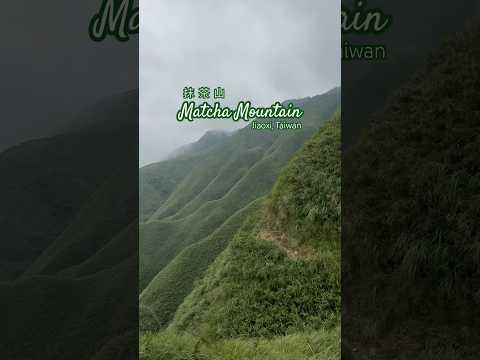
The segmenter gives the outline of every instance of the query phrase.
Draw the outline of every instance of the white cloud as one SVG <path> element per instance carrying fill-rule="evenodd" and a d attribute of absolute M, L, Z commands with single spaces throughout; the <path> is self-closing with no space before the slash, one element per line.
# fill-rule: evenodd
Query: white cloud
<path fill-rule="evenodd" d="M 340 2 L 333 0 L 261 0 L 229 0 L 181 0 L 171 1 L 145 0 L 141 2 L 140 59 L 140 164 L 142 165 L 162 159 L 179 146 L 197 139 L 207 130 L 220 128 L 231 129 L 240 125 L 227 121 L 199 121 L 192 123 L 178 123 L 175 119 L 175 114 L 182 100 L 182 90 L 184 86 L 223 86 L 226 90 L 226 102 L 232 105 L 241 99 L 247 99 L 261 105 L 269 105 L 275 101 L 316 95 L 340 84 Z"/>

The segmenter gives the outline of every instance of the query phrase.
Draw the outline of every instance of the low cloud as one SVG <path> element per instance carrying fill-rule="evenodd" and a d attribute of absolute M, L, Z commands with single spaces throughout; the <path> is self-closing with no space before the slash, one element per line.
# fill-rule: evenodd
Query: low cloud
<path fill-rule="evenodd" d="M 340 2 L 333 0 L 303 0 L 296 2 L 286 0 L 238 1 L 212 0 L 178 0 L 173 2 L 146 0 L 141 3 L 140 60 L 140 166 L 163 159 L 177 147 L 196 140 L 210 129 L 234 129 L 246 124 L 225 120 L 204 120 L 191 123 L 178 123 L 174 116 L 182 101 L 182 89 L 186 86 L 224 87 L 226 92 L 226 103 L 232 105 L 240 100 L 250 100 L 259 105 L 271 105 L 274 101 L 311 96 L 324 92 L 340 84 Z"/>

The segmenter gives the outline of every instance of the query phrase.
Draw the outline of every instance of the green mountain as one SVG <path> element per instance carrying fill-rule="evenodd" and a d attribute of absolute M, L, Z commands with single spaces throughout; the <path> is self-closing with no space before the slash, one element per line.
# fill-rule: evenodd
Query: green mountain
<path fill-rule="evenodd" d="M 148 333 L 141 336 L 140 355 L 141 360 L 160 359 L 263 359 L 279 360 L 302 359 L 314 360 L 339 358 L 340 348 L 340 154 L 340 115 L 336 113 L 297 153 L 281 171 L 270 195 L 258 200 L 254 208 L 250 209 L 247 218 L 223 252 L 217 257 L 177 311 L 168 329 L 158 333 Z"/>
<path fill-rule="evenodd" d="M 0 241 L 0 281 L 10 281 L 21 275 L 64 230 L 75 217 L 79 209 L 110 175 L 120 166 L 122 159 L 119 155 L 134 149 L 130 134 L 137 131 L 137 125 L 130 120 L 135 118 L 136 94 L 127 93 L 105 101 L 80 116 L 76 122 L 84 121 L 90 125 L 82 127 L 77 126 L 69 132 L 49 138 L 27 141 L 0 154 L 0 170 L 2 174 L 0 181 L 0 224 L 2 228 L 2 241 Z"/>
<path fill-rule="evenodd" d="M 0 219 L 3 229 L 0 257 L 2 276 L 0 280 L 0 317 L 7 326 L 0 327 L 0 355 L 6 359 L 62 359 L 66 356 L 71 359 L 130 359 L 136 357 L 138 292 L 125 289 L 135 289 L 138 280 L 137 243 L 137 210 L 138 198 L 136 170 L 139 166 L 135 133 L 138 129 L 138 92 L 120 94 L 101 102 L 83 114 L 68 132 L 49 138 L 30 141 L 13 148 L 0 155 L 0 169 L 7 169 L 1 179 L 0 194 L 3 200 L 0 205 Z"/>
<path fill-rule="evenodd" d="M 347 294 L 343 305 L 346 309 L 344 343 L 357 350 L 357 358 L 364 359 L 374 350 L 378 359 L 408 358 L 423 359 L 477 359 L 479 352 L 479 300 L 480 260 L 479 216 L 480 172 L 478 157 L 480 150 L 480 86 L 480 24 L 477 20 L 464 31 L 447 40 L 389 100 L 371 122 L 360 141 L 346 154 L 342 187 L 344 203 L 348 203 L 343 214 L 343 282 Z"/>
<path fill-rule="evenodd" d="M 182 169 L 182 179 L 178 181 L 174 190 L 165 190 L 169 195 L 151 215 L 145 212 L 146 221 L 140 225 L 140 288 L 141 330 L 155 330 L 165 326 L 171 321 L 177 308 L 193 288 L 193 284 L 224 249 L 248 215 L 258 207 L 258 200 L 270 192 L 281 170 L 305 141 L 313 135 L 340 106 L 340 89 L 335 89 L 322 95 L 297 101 L 304 108 L 303 129 L 294 131 L 256 131 L 247 127 L 235 132 L 208 146 L 203 146 L 204 151 L 198 152 L 198 144 L 185 151 L 178 157 L 140 169 L 140 178 L 147 178 L 142 174 L 147 170 L 149 183 L 171 183 L 172 179 L 170 174 L 152 172 L 153 167 L 160 170 L 177 162 L 179 167 L 191 166 L 186 175 Z M 203 139 L 202 144 L 211 143 Z"/>
<path fill-rule="evenodd" d="M 199 140 L 196 143 L 185 146 L 177 150 L 173 156 L 168 160 L 146 166 L 142 168 L 139 174 L 139 204 L 140 222 L 148 221 L 155 211 L 161 207 L 175 189 L 178 184 L 185 178 L 200 159 L 217 145 L 228 139 L 228 133 L 209 131 Z"/>

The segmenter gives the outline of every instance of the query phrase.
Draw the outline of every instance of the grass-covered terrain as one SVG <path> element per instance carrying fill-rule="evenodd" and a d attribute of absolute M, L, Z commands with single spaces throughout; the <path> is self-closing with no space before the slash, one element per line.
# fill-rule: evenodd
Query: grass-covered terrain
<path fill-rule="evenodd" d="M 23 273 L 62 233 L 73 220 L 82 206 L 121 165 L 129 162 L 120 156 L 132 153 L 135 145 L 131 140 L 131 134 L 136 128 L 132 120 L 135 116 L 136 97 L 132 94 L 124 94 L 118 97 L 104 101 L 91 110 L 79 116 L 79 122 L 91 124 L 50 138 L 31 140 L 0 153 L 0 225 L 2 229 L 2 241 L 0 241 L 0 281 L 11 281 Z"/>
<path fill-rule="evenodd" d="M 253 202 L 233 215 L 213 233 L 203 240 L 189 246 L 183 250 L 163 269 L 155 277 L 142 293 L 140 299 L 140 320 L 143 331 L 152 330 L 157 330 L 169 322 L 178 307 L 186 296 L 192 291 L 194 282 L 198 276 L 204 272 L 207 268 L 224 249 L 240 227 L 247 216 L 258 208 L 262 201 L 258 200 Z M 162 312 L 154 311 L 162 308 Z"/>
<path fill-rule="evenodd" d="M 311 332 L 290 335 L 268 339 L 252 339 L 242 338 L 222 340 L 212 343 L 207 342 L 185 333 L 181 334 L 169 331 L 156 334 L 149 333 L 142 336 L 140 340 L 140 360 L 313 360 L 340 359 L 340 328 L 336 327 L 328 330 L 323 329 Z"/>
<path fill-rule="evenodd" d="M 200 140 L 195 143 L 180 149 L 168 160 L 146 166 L 142 168 L 139 174 L 139 205 L 140 221 L 145 222 L 158 210 L 169 197 L 176 188 L 179 183 L 188 175 L 197 162 L 201 160 L 203 156 L 214 148 L 228 139 L 228 134 L 220 132 L 207 132 Z"/>
<path fill-rule="evenodd" d="M 238 337 L 268 337 L 284 335 L 294 331 L 312 329 L 331 325 L 336 322 L 340 304 L 339 265 L 339 252 L 333 250 L 335 246 L 327 245 L 320 255 L 311 250 L 296 258 L 277 244 L 275 239 L 261 239 L 261 230 L 257 225 L 262 213 L 258 213 L 246 222 L 226 251 L 218 258 L 192 293 L 177 312 L 173 327 L 179 330 L 184 330 L 207 337 L 219 338 Z M 297 248 L 292 246 L 289 250 L 293 251 Z"/>
<path fill-rule="evenodd" d="M 180 166 L 193 159 L 191 168 L 178 182 L 167 198 L 162 200 L 158 209 L 142 215 L 145 220 L 140 226 L 140 286 L 141 330 L 159 329 L 166 326 L 173 318 L 176 310 L 193 288 L 194 282 L 226 247 L 251 209 L 258 206 L 258 200 L 270 192 L 282 168 L 286 165 L 296 152 L 332 115 L 339 108 L 340 96 L 339 88 L 321 95 L 297 101 L 305 109 L 304 128 L 296 131 L 254 131 L 247 127 L 228 135 L 207 134 L 197 143 L 187 147 L 167 161 L 170 165 L 178 160 Z M 147 170 L 149 183 L 163 183 L 166 175 L 161 171 L 166 161 L 140 169 L 140 179 L 147 179 L 141 174 Z M 160 172 L 152 172 L 156 167 Z"/>
<path fill-rule="evenodd" d="M 281 171 L 271 194 L 257 202 L 261 207 L 252 208 L 246 220 L 225 249 L 208 268 L 203 277 L 196 281 L 193 290 L 178 309 L 168 328 L 159 332 L 151 331 L 142 334 L 140 342 L 140 358 L 145 359 L 313 359 L 338 359 L 340 350 L 340 115 L 336 114 L 298 152 Z M 148 322 L 157 321 L 153 311 Z M 141 296 L 146 296 L 153 281 Z M 154 298 L 163 296 L 159 291 Z"/>
<path fill-rule="evenodd" d="M 370 359 L 370 353 L 375 352 L 378 359 L 474 359 L 478 358 L 478 345 L 480 260 L 479 216 L 480 170 L 478 155 L 480 151 L 480 27 L 478 23 L 449 40 L 429 58 L 427 62 L 388 102 L 383 110 L 372 119 L 370 127 L 358 144 L 346 155 L 343 177 L 343 203 L 347 203 L 343 215 L 343 280 L 346 293 L 344 305 L 346 309 L 344 343 L 357 350 L 358 359 Z"/>
<path fill-rule="evenodd" d="M 317 248 L 324 244 L 326 240 L 338 238 L 340 229 L 338 225 L 340 221 L 341 211 L 341 160 L 338 150 L 340 142 L 340 114 L 336 114 L 333 120 L 328 122 L 310 141 L 306 143 L 302 151 L 292 159 L 287 169 L 283 171 L 275 185 L 267 205 L 272 228 L 285 234 L 289 242 L 293 245 L 309 245 Z M 301 233 L 297 231 L 299 227 L 303 229 Z"/>
<path fill-rule="evenodd" d="M 76 359 L 81 360 L 132 359 L 138 354 L 137 307 L 138 294 L 135 290 L 138 279 L 137 244 L 137 210 L 138 198 L 137 181 L 138 157 L 135 133 L 138 126 L 138 93 L 133 92 L 115 96 L 99 103 L 80 117 L 73 129 L 53 137 L 26 142 L 0 154 L 0 168 L 2 172 L 0 183 L 0 220 L 3 235 L 0 243 L 0 317 L 4 326 L 0 327 L 0 358 L 12 360 L 37 359 Z"/>

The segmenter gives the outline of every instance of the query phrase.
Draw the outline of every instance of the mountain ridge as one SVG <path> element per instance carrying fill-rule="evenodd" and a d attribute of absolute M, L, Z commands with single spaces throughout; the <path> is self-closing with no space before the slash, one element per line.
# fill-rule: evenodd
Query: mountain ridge
<path fill-rule="evenodd" d="M 248 126 L 232 133 L 209 151 L 196 158 L 196 164 L 161 204 L 159 208 L 144 222 L 140 224 L 140 287 L 142 291 L 139 304 L 147 311 L 141 313 L 141 329 L 151 329 L 152 321 L 157 328 L 166 326 L 171 319 L 176 308 L 193 286 L 193 281 L 199 277 L 216 256 L 219 248 L 215 251 L 213 242 L 208 240 L 214 232 L 229 221 L 238 222 L 237 229 L 241 222 L 233 219 L 234 215 L 268 194 L 282 168 L 302 145 L 307 140 L 327 121 L 340 106 L 340 89 L 334 89 L 324 94 L 302 100 L 305 108 L 304 126 L 302 130 L 283 132 L 264 132 L 252 130 Z M 187 274 L 176 265 L 177 260 L 185 263 L 189 257 L 192 264 L 196 262 L 191 249 L 185 253 L 186 249 L 196 248 L 201 243 L 204 249 L 211 247 L 213 256 L 204 256 L 209 260 L 196 269 L 187 267 L 192 274 Z M 171 280 L 176 277 L 186 279 L 179 289 L 175 289 Z M 220 240 L 222 251 L 233 236 L 231 232 L 227 239 Z M 176 159 L 187 159 L 183 154 Z M 163 319 L 160 324 L 154 319 Z M 155 165 L 160 168 L 162 163 Z"/>
<path fill-rule="evenodd" d="M 338 113 L 315 133 L 282 168 L 270 194 L 257 200 L 235 232 L 233 239 L 223 239 L 226 246 L 193 285 L 193 289 L 176 311 L 172 322 L 166 328 L 160 324 L 162 313 L 148 306 L 155 302 L 148 302 L 143 320 L 146 332 L 140 337 L 140 359 L 144 360 L 156 358 L 180 359 L 187 358 L 212 359 L 318 360 L 340 358 L 340 203 L 340 117 Z M 155 291 L 149 291 L 155 284 L 153 280 L 140 298 L 151 297 L 158 300 L 166 295 L 161 286 Z M 259 235 L 266 230 L 275 234 L 286 233 L 288 249 L 275 239 L 266 239 Z M 327 211 L 320 211 L 311 205 L 308 200 L 318 198 Z M 285 219 L 282 209 L 288 209 L 292 219 L 291 226 L 284 221 L 276 222 L 275 218 Z M 162 271 L 156 276 L 161 279 L 170 276 L 170 281 L 175 282 L 176 274 Z M 188 268 L 191 264 L 186 256 L 176 266 Z M 294 253 L 307 246 L 310 253 Z M 305 193 L 297 194 L 297 189 L 308 188 Z M 182 284 L 186 278 L 179 277 Z M 197 253 L 203 258 L 205 253 Z M 321 182 L 326 186 L 317 186 Z"/>

